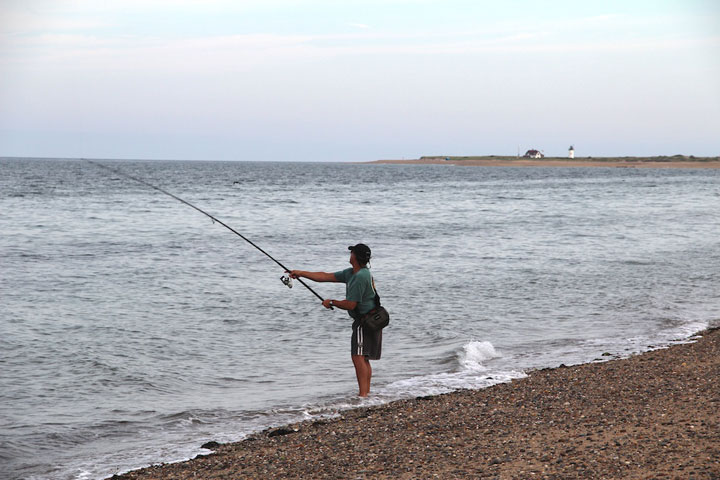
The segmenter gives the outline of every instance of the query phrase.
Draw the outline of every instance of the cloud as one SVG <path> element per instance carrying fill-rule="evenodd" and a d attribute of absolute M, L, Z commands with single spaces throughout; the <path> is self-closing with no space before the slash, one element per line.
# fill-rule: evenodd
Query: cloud
<path fill-rule="evenodd" d="M 123 23 L 122 19 L 109 14 L 98 16 L 102 9 L 89 0 L 77 0 L 71 3 L 75 11 L 83 10 L 84 16 L 68 15 L 69 9 L 45 9 L 40 13 L 27 9 L 13 8 L 0 22 L 0 61 L 9 66 L 25 65 L 41 70 L 44 65 L 61 66 L 65 70 L 91 69 L 164 70 L 170 72 L 198 71 L 206 69 L 212 72 L 243 71 L 259 66 L 274 66 L 331 57 L 367 56 L 517 54 L 584 52 L 630 52 L 703 47 L 717 48 L 719 38 L 691 34 L 679 39 L 662 29 L 642 34 L 635 28 L 648 22 L 668 22 L 666 17 L 635 18 L 611 13 L 558 20 L 552 19 L 496 23 L 472 30 L 379 30 L 368 24 L 354 22 L 345 24 L 355 30 L 345 33 L 321 33 L 299 34 L 277 33 L 269 29 L 264 33 L 217 35 L 186 34 L 174 30 L 173 34 L 137 31 L 133 34 L 119 34 L 114 22 Z M 115 5 L 110 11 L 139 12 L 144 4 L 142 0 L 128 0 Z M 192 9 L 206 3 L 199 0 L 185 0 L 178 4 Z M 250 7 L 254 2 L 240 1 L 237 8 Z M 214 6 L 228 5 L 225 0 L 209 2 Z M 153 9 L 166 3 L 151 2 Z"/>
<path fill-rule="evenodd" d="M 84 30 L 105 28 L 110 25 L 105 21 L 97 17 L 80 18 L 64 16 L 57 14 L 49 14 L 39 13 L 28 10 L 19 10 L 7 9 L 2 12 L 3 19 L 0 22 L 0 34 L 13 35 L 25 35 L 43 32 L 58 31 Z"/>
<path fill-rule="evenodd" d="M 660 49 L 694 49 L 702 47 L 717 48 L 720 44 L 720 37 L 698 38 L 654 37 L 629 40 L 625 39 L 606 38 L 594 40 L 573 38 L 571 42 L 549 32 L 517 32 L 489 35 L 479 32 L 428 35 L 369 32 L 364 33 L 317 35 L 297 35 L 253 34 L 175 38 L 128 36 L 105 37 L 87 34 L 63 33 L 50 33 L 27 37 L 9 37 L 0 48 L 0 61 L 9 66 L 29 66 L 39 69 L 61 66 L 62 70 L 118 70 L 182 72 L 204 71 L 213 72 L 247 71 L 257 67 L 292 64 L 333 57 L 372 56 L 420 56 L 498 54 L 546 54 L 656 51 Z"/>

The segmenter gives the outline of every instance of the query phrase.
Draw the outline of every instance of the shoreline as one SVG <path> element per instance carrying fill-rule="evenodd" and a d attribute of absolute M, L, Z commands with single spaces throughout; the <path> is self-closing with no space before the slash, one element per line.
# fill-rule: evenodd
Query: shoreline
<path fill-rule="evenodd" d="M 114 479 L 359 478 L 659 478 L 720 479 L 720 327 L 698 333 L 695 343 L 684 343 L 620 359 L 533 371 L 526 377 L 480 390 L 464 390 L 442 395 L 405 400 L 343 412 L 338 419 L 309 421 L 263 431 L 239 442 L 213 446 L 215 453 L 183 462 L 153 466 L 110 477 Z"/>
<path fill-rule="evenodd" d="M 665 157 L 580 157 L 572 159 L 559 157 L 548 157 L 537 159 L 501 156 L 440 157 L 434 156 L 408 160 L 379 160 L 360 163 L 371 164 L 435 165 L 475 166 L 496 167 L 594 167 L 617 168 L 657 168 L 674 169 L 681 168 L 704 169 L 720 169 L 720 157 L 687 157 L 683 156 Z"/>

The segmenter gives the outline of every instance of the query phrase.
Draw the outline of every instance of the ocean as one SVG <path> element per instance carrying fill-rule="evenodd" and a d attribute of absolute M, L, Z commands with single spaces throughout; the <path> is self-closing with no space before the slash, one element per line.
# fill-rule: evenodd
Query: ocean
<path fill-rule="evenodd" d="M 392 322 L 384 332 L 383 358 L 375 362 L 371 398 L 359 400 L 349 349 L 351 321 L 345 311 L 323 309 L 318 299 L 297 282 L 291 290 L 281 282 L 282 269 L 239 237 L 189 207 L 154 190 L 80 159 L 0 159 L 0 470 L 6 479 L 99 479 L 150 464 L 177 461 L 205 453 L 203 442 L 239 440 L 258 430 L 306 419 L 332 417 L 346 409 L 469 388 L 481 388 L 524 376 L 532 369 L 607 360 L 690 340 L 696 332 L 720 322 L 720 169 L 527 168 L 240 162 L 99 160 L 169 191 L 230 225 L 290 268 L 333 272 L 349 267 L 347 246 L 362 242 L 373 248 L 371 270 Z M 310 284 L 323 297 L 343 299 L 344 284 Z"/>

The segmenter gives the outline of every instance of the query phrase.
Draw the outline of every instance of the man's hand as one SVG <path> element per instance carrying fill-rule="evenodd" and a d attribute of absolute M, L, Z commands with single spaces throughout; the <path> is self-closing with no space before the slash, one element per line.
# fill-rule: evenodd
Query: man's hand
<path fill-rule="evenodd" d="M 298 270 L 292 270 L 287 272 L 291 278 L 296 279 L 297 279 L 301 277 L 302 271 Z"/>
<path fill-rule="evenodd" d="M 325 308 L 328 309 L 332 308 L 331 304 L 332 300 L 328 299 L 324 299 L 322 303 Z"/>

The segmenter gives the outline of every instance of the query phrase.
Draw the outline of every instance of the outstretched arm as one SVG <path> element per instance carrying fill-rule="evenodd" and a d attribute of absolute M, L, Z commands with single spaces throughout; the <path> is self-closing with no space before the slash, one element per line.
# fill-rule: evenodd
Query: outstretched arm
<path fill-rule="evenodd" d="M 335 273 L 319 272 L 312 272 L 297 270 L 293 270 L 289 272 L 289 273 L 292 278 L 306 278 L 312 280 L 316 282 L 338 282 L 334 274 Z"/>
<path fill-rule="evenodd" d="M 323 301 L 323 305 L 327 308 L 336 307 L 345 310 L 354 310 L 356 307 L 358 302 L 354 301 L 346 300 L 340 300 L 326 299 Z"/>

